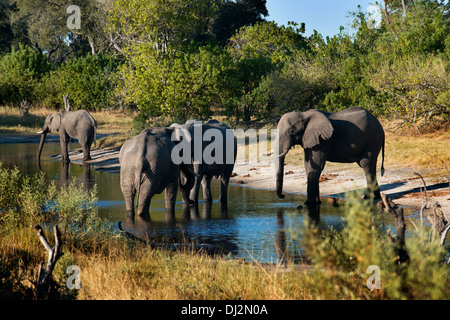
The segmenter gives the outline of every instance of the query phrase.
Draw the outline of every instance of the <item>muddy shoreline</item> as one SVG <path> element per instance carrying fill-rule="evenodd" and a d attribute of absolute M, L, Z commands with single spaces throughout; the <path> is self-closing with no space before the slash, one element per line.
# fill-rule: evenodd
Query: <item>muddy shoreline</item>
<path fill-rule="evenodd" d="M 413 168 L 386 168 L 383 178 L 378 171 L 378 180 L 381 190 L 395 200 L 395 202 L 403 206 L 419 210 L 423 204 L 422 181 Z M 328 198 L 344 199 L 347 191 L 364 189 L 366 185 L 366 180 L 361 169 L 355 164 L 333 164 L 326 166 L 321 176 L 320 189 L 322 200 L 326 202 Z M 230 183 L 253 188 L 271 190 L 275 191 L 275 170 L 270 158 L 266 157 L 257 163 L 237 162 Z M 427 177 L 426 172 L 421 172 L 427 186 L 427 194 L 429 201 L 439 202 L 444 213 L 450 218 L 450 193 L 448 181 L 444 178 Z M 119 148 L 103 149 L 94 148 L 91 152 L 92 160 L 88 162 L 94 170 L 117 174 L 120 170 L 120 165 L 118 160 Z M 284 192 L 291 193 L 306 194 L 306 175 L 303 167 L 297 166 L 285 165 Z M 39 143 L 40 135 L 31 136 L 0 136 L 0 143 Z M 69 151 L 69 157 L 72 163 L 82 165 L 82 156 L 81 148 Z M 46 143 L 59 142 L 59 135 L 48 135 Z M 52 157 L 56 159 L 60 158 L 59 154 Z"/>

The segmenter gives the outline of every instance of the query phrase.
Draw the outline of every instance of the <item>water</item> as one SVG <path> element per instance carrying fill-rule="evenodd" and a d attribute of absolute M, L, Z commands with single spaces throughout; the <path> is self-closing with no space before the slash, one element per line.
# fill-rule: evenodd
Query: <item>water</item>
<path fill-rule="evenodd" d="M 308 215 L 307 210 L 296 210 L 297 206 L 305 201 L 305 196 L 286 193 L 286 198 L 281 201 L 276 196 L 275 192 L 230 184 L 228 191 L 228 204 L 226 209 L 216 200 L 210 206 L 200 201 L 198 209 L 182 205 L 180 193 L 178 194 L 176 208 L 176 222 L 172 224 L 166 223 L 164 193 L 156 196 L 152 199 L 150 210 L 151 223 L 136 221 L 134 225 L 126 221 L 125 205 L 120 188 L 119 174 L 100 172 L 92 169 L 87 165 L 83 166 L 72 163 L 65 165 L 50 156 L 60 152 L 60 143 L 46 143 L 41 158 L 41 168 L 49 179 L 54 180 L 57 185 L 63 185 L 76 177 L 87 188 L 97 185 L 99 211 L 102 216 L 107 218 L 117 227 L 120 220 L 127 230 L 140 237 L 145 237 L 157 242 L 172 242 L 207 243 L 218 247 L 232 256 L 250 261 L 273 263 L 288 260 L 296 262 L 302 261 L 301 234 L 300 229 Z M 23 173 L 33 173 L 40 170 L 36 159 L 38 143 L 28 144 L 0 144 L 0 161 L 7 167 L 17 166 Z M 320 228 L 339 228 L 342 224 L 342 211 L 338 209 L 323 203 L 320 209 Z M 217 180 L 213 180 L 212 185 L 213 198 L 218 199 L 220 191 L 220 185 Z M 79 148 L 78 144 L 72 143 L 71 149 Z"/>

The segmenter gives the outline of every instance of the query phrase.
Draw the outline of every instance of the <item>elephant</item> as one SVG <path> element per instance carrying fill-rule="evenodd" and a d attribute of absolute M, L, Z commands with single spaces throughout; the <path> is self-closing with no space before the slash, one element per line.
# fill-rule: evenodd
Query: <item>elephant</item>
<path fill-rule="evenodd" d="M 276 193 L 279 198 L 285 198 L 282 194 L 285 156 L 294 145 L 301 145 L 304 150 L 304 161 L 307 180 L 307 205 L 315 205 L 320 204 L 319 191 L 319 179 L 326 162 L 352 163 L 356 162 L 365 172 L 368 188 L 373 190 L 375 199 L 380 198 L 380 189 L 378 185 L 376 176 L 378 156 L 382 148 L 381 176 L 384 175 L 385 134 L 382 126 L 379 122 L 371 113 L 360 107 L 352 107 L 339 112 L 332 113 L 313 109 L 302 112 L 295 111 L 284 114 L 279 121 L 277 128 L 278 132 L 277 139 L 275 143 L 274 152 L 279 152 L 274 161 L 276 172 Z"/>
<path fill-rule="evenodd" d="M 38 160 L 39 162 L 46 135 L 50 132 L 59 132 L 61 148 L 61 156 L 63 162 L 70 162 L 68 154 L 68 145 L 70 138 L 78 139 L 83 151 L 83 161 L 91 160 L 90 151 L 92 145 L 96 138 L 97 125 L 95 120 L 90 113 L 84 110 L 70 111 L 63 111 L 48 115 L 44 123 L 42 130 L 38 132 L 41 136 L 38 154 Z"/>
<path fill-rule="evenodd" d="M 144 130 L 138 135 L 125 142 L 121 148 L 119 153 L 120 171 L 120 183 L 125 202 L 127 215 L 127 219 L 133 221 L 135 213 L 134 203 L 134 199 L 137 194 L 137 212 L 139 217 L 146 221 L 150 221 L 150 217 L 149 212 L 151 199 L 156 194 L 161 194 L 165 189 L 166 217 L 166 221 L 174 221 L 175 217 L 175 205 L 178 188 L 178 183 L 180 168 L 188 178 L 195 174 L 191 168 L 182 164 L 177 164 L 172 161 L 172 151 L 179 141 L 171 141 L 175 128 L 155 128 Z"/>
<path fill-rule="evenodd" d="M 182 128 L 189 133 L 191 140 L 191 157 L 193 169 L 196 174 L 187 179 L 182 171 L 182 180 L 187 180 L 185 184 L 180 186 L 183 202 L 196 205 L 198 204 L 199 189 L 201 182 L 203 190 L 203 198 L 205 202 L 212 202 L 211 186 L 210 185 L 213 177 L 220 178 L 221 184 L 220 202 L 227 203 L 227 190 L 230 178 L 233 171 L 237 152 L 237 141 L 231 129 L 222 122 L 212 119 L 204 123 L 194 120 L 188 120 L 184 125 L 174 124 L 170 127 Z M 221 152 L 222 157 L 218 158 L 213 161 L 209 161 L 205 157 L 205 151 L 212 151 L 214 140 L 205 137 L 205 133 L 212 128 L 214 130 L 209 132 L 218 132 L 222 139 L 221 145 L 214 145 L 221 150 L 214 150 L 213 158 L 217 152 Z M 199 162 L 195 154 L 196 149 L 202 153 L 202 158 Z M 201 136 L 199 138 L 196 134 Z"/>

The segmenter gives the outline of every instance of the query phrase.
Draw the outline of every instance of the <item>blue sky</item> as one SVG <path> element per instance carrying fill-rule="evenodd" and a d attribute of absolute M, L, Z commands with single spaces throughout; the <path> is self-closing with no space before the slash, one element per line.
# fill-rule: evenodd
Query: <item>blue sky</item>
<path fill-rule="evenodd" d="M 281 25 L 287 25 L 287 21 L 294 21 L 300 23 L 305 21 L 306 27 L 306 36 L 311 35 L 314 29 L 321 33 L 323 37 L 332 36 L 339 33 L 339 26 L 343 26 L 350 31 L 349 25 L 352 19 L 348 17 L 350 11 L 355 11 L 360 4 L 364 12 L 370 5 L 370 3 L 375 3 L 375 0 L 267 0 L 266 6 L 269 12 L 269 16 L 265 18 L 270 21 L 274 21 Z"/>

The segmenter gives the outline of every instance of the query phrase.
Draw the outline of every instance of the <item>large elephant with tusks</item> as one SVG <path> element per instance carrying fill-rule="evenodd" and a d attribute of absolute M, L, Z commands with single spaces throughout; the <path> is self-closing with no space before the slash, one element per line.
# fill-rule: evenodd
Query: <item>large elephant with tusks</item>
<path fill-rule="evenodd" d="M 384 175 L 384 160 L 385 134 L 383 128 L 379 122 L 371 113 L 360 107 L 352 107 L 336 113 L 327 112 L 313 109 L 303 112 L 290 112 L 283 115 L 278 124 L 278 135 L 274 150 L 279 153 L 275 160 L 276 174 L 276 192 L 279 198 L 284 198 L 283 191 L 284 161 L 289 149 L 296 145 L 301 145 L 304 150 L 304 160 L 307 179 L 307 205 L 320 204 L 319 193 L 319 179 L 326 162 L 351 163 L 356 162 L 363 169 L 366 176 L 368 188 L 374 191 L 374 198 L 380 198 L 380 191 L 377 181 L 376 172 L 378 155 L 382 149 L 381 175 Z"/>

